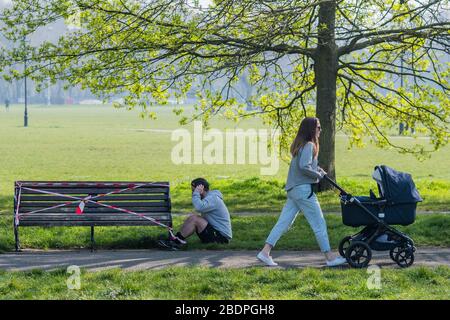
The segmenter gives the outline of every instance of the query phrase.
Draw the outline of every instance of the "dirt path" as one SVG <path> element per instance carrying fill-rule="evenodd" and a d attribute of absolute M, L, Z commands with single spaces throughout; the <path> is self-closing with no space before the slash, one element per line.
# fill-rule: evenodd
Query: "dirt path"
<path fill-rule="evenodd" d="M 0 254 L 0 268 L 12 271 L 39 269 L 50 270 L 75 265 L 93 271 L 111 268 L 121 268 L 127 270 L 158 269 L 174 266 L 189 266 L 193 265 L 200 266 L 226 268 L 243 268 L 263 265 L 256 258 L 257 251 L 223 251 L 203 250 L 181 251 L 176 252 L 155 250 L 103 250 L 92 253 L 86 250 L 78 251 L 34 251 L 28 250 L 20 253 Z M 320 268 L 324 267 L 322 254 L 317 251 L 273 251 L 274 260 L 280 264 L 280 268 L 296 268 L 313 267 Z M 450 248 L 421 247 L 417 250 L 414 266 L 422 265 L 429 266 L 445 265 L 450 266 Z M 388 252 L 374 252 L 371 263 L 384 267 L 398 267 L 395 263 L 390 260 Z"/>

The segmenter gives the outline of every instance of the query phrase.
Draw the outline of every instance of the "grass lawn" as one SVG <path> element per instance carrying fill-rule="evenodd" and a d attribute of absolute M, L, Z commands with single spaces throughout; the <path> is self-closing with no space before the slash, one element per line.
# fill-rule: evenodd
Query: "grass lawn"
<path fill-rule="evenodd" d="M 321 299 L 450 299 L 450 268 L 442 266 L 436 268 L 424 267 L 405 269 L 381 269 L 381 289 L 368 289 L 367 282 L 370 275 L 366 270 L 334 270 L 300 269 L 277 270 L 265 268 L 231 269 L 222 269 L 196 267 L 188 268 L 169 268 L 161 270 L 126 272 L 117 269 L 98 272 L 81 272 L 81 290 L 68 290 L 66 283 L 69 276 L 65 270 L 49 272 L 40 271 L 22 272 L 8 272 L 0 271 L 0 299 L 197 299 L 201 300 L 210 299 Z"/>
<path fill-rule="evenodd" d="M 174 184 L 188 180 L 199 175 L 203 175 L 211 179 L 244 178 L 260 175 L 260 165 L 174 165 L 171 160 L 171 149 L 177 143 L 171 141 L 171 129 L 180 128 L 172 107 L 154 107 L 159 116 L 158 120 L 140 119 L 137 111 L 128 111 L 107 106 L 31 106 L 29 110 L 29 128 L 23 128 L 23 106 L 12 105 L 10 113 L 0 109 L 0 149 L 1 153 L 0 186 L 5 193 L 11 186 L 11 182 L 17 179 L 145 179 L 151 180 L 168 179 Z M 381 150 L 368 144 L 366 148 L 348 149 L 347 138 L 338 134 L 336 142 L 336 168 L 338 178 L 369 179 L 374 166 L 378 164 L 385 164 L 412 173 L 415 179 L 450 180 L 450 172 L 448 168 L 450 153 L 450 145 L 434 153 L 430 159 L 420 162 L 410 155 L 402 155 L 393 150 Z M 262 124 L 255 118 L 236 123 L 222 119 L 218 116 L 211 121 L 211 127 L 221 129 L 243 128 L 263 128 Z M 427 139 L 415 139 L 406 137 L 392 137 L 394 142 L 405 145 L 415 142 L 427 144 Z M 278 173 L 273 178 L 285 179 L 287 172 L 287 164 L 282 162 Z M 185 126 L 191 131 L 192 124 Z"/>
<path fill-rule="evenodd" d="M 170 159 L 171 149 L 175 143 L 170 140 L 170 130 L 178 127 L 177 119 L 174 115 L 171 107 L 156 107 L 159 117 L 157 121 L 139 119 L 137 111 L 118 110 L 108 106 L 30 106 L 30 127 L 22 128 L 22 107 L 14 105 L 9 113 L 0 108 L 0 231 L 0 250 L 11 250 L 13 241 L 12 228 L 13 182 L 19 180 L 166 180 L 172 183 L 173 213 L 185 213 L 191 210 L 189 181 L 194 177 L 203 176 L 209 179 L 213 187 L 222 190 L 231 213 L 245 211 L 279 213 L 286 199 L 283 188 L 288 164 L 281 162 L 277 176 L 259 176 L 259 165 L 174 165 Z M 370 188 L 375 190 L 376 186 L 370 175 L 374 165 L 383 163 L 412 173 L 424 200 L 419 206 L 420 211 L 448 211 L 450 207 L 450 173 L 448 169 L 450 150 L 448 146 L 437 152 L 428 161 L 420 162 L 409 155 L 400 155 L 391 150 L 380 150 L 369 145 L 364 149 L 348 149 L 346 138 L 338 135 L 336 148 L 338 181 L 352 194 L 367 195 Z M 88 239 L 88 228 L 25 228 L 21 230 L 23 247 L 38 248 L 64 248 L 86 246 Z M 155 228 L 134 228 L 99 228 L 97 239 L 99 247 L 111 248 L 115 247 L 138 248 L 149 247 L 160 230 Z M 276 217 L 233 217 L 235 236 L 232 248 L 255 248 L 259 246 L 275 221 Z M 419 244 L 448 244 L 448 220 L 446 216 L 435 215 L 421 218 L 411 227 Z M 282 244 L 286 248 L 311 248 L 316 244 L 302 242 L 309 229 L 304 221 L 298 224 L 299 237 L 295 231 L 290 233 Z M 238 124 L 220 119 L 214 119 L 211 126 L 220 129 L 239 127 L 244 129 L 262 127 L 254 117 Z M 337 194 L 331 191 L 319 195 L 323 211 L 340 212 Z M 330 216 L 329 220 L 332 243 L 350 231 L 341 225 L 340 218 Z M 393 138 L 405 144 L 411 143 L 413 139 L 403 138 Z M 175 225 L 181 223 L 181 218 L 176 218 Z"/>
<path fill-rule="evenodd" d="M 285 200 L 283 187 L 287 172 L 287 164 L 281 161 L 278 173 L 273 176 L 260 176 L 260 165 L 174 165 L 170 158 L 172 147 L 177 143 L 171 141 L 170 130 L 180 127 L 171 107 L 156 107 L 160 119 L 155 121 L 139 119 L 137 111 L 116 110 L 110 106 L 30 106 L 30 127 L 22 128 L 23 115 L 21 106 L 13 105 L 10 112 L 0 109 L 0 214 L 11 214 L 13 187 L 14 180 L 142 180 L 146 181 L 165 180 L 172 184 L 173 212 L 186 212 L 190 207 L 189 180 L 202 175 L 211 181 L 213 187 L 223 191 L 230 211 L 260 211 L 279 212 Z M 370 188 L 376 190 L 376 186 L 370 175 L 375 165 L 384 164 L 412 174 L 425 201 L 418 206 L 420 211 L 447 211 L 450 206 L 450 146 L 445 147 L 432 155 L 431 159 L 421 162 L 410 155 L 402 155 L 392 150 L 381 150 L 369 145 L 363 149 L 349 149 L 346 137 L 338 136 L 336 143 L 336 168 L 339 182 L 352 194 L 367 195 Z M 237 128 L 262 128 L 261 124 L 255 118 L 236 123 L 218 118 L 212 120 L 211 126 L 218 129 Z M 339 211 L 338 199 L 333 192 L 320 195 L 324 211 Z M 413 139 L 405 137 L 392 137 L 395 142 L 403 144 L 413 143 Z M 419 143 L 427 143 L 427 139 L 419 139 Z M 192 130 L 192 125 L 187 125 L 188 130 Z"/>

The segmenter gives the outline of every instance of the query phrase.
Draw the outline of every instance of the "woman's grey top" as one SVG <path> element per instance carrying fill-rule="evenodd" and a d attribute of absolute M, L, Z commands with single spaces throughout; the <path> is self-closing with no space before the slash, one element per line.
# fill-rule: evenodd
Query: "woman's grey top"
<path fill-rule="evenodd" d="M 312 142 L 309 142 L 299 149 L 298 153 L 291 161 L 288 174 L 285 190 L 288 191 L 294 187 L 298 185 L 305 184 L 312 184 L 317 183 L 322 177 L 318 170 L 318 160 L 314 156 L 314 146 Z"/>

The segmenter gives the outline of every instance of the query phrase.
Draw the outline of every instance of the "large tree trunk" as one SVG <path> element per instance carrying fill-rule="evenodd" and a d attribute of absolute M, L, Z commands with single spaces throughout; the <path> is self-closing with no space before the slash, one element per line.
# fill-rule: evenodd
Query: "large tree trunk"
<path fill-rule="evenodd" d="M 320 143 L 319 164 L 328 174 L 330 178 L 335 179 L 335 144 L 336 110 L 336 92 L 337 70 L 337 47 L 335 41 L 335 21 L 336 1 L 328 1 L 321 4 L 319 10 L 319 25 L 324 27 L 319 28 L 319 41 L 315 58 L 315 79 L 317 87 L 316 114 L 320 121 L 322 130 L 320 138 Z M 331 186 L 327 183 L 321 182 L 321 190 L 330 189 Z"/>

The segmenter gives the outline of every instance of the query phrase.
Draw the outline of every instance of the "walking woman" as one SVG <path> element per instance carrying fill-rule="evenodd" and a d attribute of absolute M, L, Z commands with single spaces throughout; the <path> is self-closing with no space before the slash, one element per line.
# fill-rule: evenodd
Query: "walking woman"
<path fill-rule="evenodd" d="M 299 211 L 303 212 L 314 233 L 321 250 L 325 256 L 327 266 L 337 266 L 346 263 L 346 260 L 340 256 L 336 257 L 331 251 L 328 238 L 326 222 L 316 195 L 312 191 L 312 184 L 317 183 L 327 173 L 318 166 L 319 140 L 321 129 L 318 118 L 307 117 L 301 123 L 296 137 L 290 148 L 292 159 L 290 165 L 285 189 L 287 192 L 287 201 L 275 226 L 274 226 L 267 239 L 264 247 L 256 257 L 268 266 L 277 266 L 270 255 L 271 250 L 279 239 L 290 227 L 293 223 Z"/>

